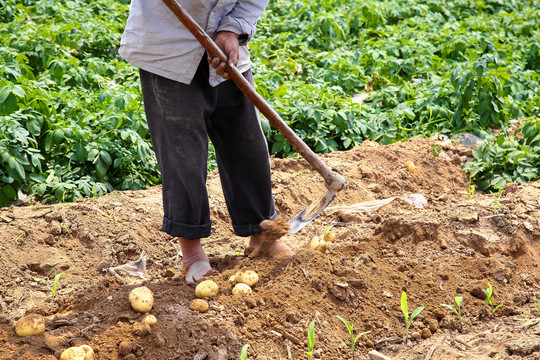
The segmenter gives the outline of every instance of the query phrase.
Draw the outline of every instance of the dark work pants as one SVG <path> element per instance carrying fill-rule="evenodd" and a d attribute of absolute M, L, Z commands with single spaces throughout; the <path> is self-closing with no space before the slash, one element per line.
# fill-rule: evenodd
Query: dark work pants
<path fill-rule="evenodd" d="M 214 145 L 222 187 L 235 234 L 242 236 L 248 236 L 261 231 L 259 224 L 262 220 L 276 218 L 271 186 L 269 156 L 266 140 L 263 134 L 256 109 L 232 81 L 226 81 L 215 87 L 208 85 L 209 69 L 205 55 L 191 84 L 187 85 L 141 70 L 140 76 L 146 115 L 154 148 L 162 176 L 164 217 L 162 230 L 173 236 L 179 236 L 189 239 L 197 239 L 211 236 L 211 223 L 206 184 L 207 172 L 208 136 Z M 252 83 L 251 70 L 243 74 Z"/>

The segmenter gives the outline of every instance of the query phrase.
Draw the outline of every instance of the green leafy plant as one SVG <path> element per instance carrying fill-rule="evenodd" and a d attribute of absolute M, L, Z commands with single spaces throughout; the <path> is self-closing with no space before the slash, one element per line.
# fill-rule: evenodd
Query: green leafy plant
<path fill-rule="evenodd" d="M 496 191 L 509 182 L 522 183 L 540 178 L 540 94 L 539 90 L 540 39 L 536 34 L 540 9 L 533 0 L 515 1 L 482 1 L 473 7 L 467 0 L 445 3 L 419 0 L 399 1 L 284 0 L 270 2 L 258 23 L 258 34 L 250 43 L 256 89 L 312 149 L 323 153 L 354 148 L 367 139 L 385 144 L 438 134 L 451 135 L 468 131 L 488 140 L 472 149 L 474 159 L 463 166 L 475 180 L 476 190 Z M 128 0 L 68 1 L 0 0 L 0 206 L 9 206 L 21 190 L 43 203 L 75 200 L 82 197 L 99 196 L 114 190 L 140 189 L 160 183 L 157 163 L 153 153 L 143 108 L 137 69 L 119 58 L 117 51 L 129 6 Z M 272 153 L 280 157 L 295 156 L 296 152 L 264 117 L 261 123 Z M 210 145 L 208 167 L 213 169 L 216 163 L 213 149 Z M 351 99 L 359 93 L 368 95 L 358 104 Z M 515 125 L 517 137 L 509 135 L 505 129 Z M 495 40 L 493 33 L 505 35 L 503 40 Z"/>
<path fill-rule="evenodd" d="M 67 275 L 63 272 L 58 274 L 57 274 L 54 276 L 53 285 L 51 289 L 50 289 L 52 293 L 52 302 L 54 303 L 56 297 L 56 293 L 61 275 Z"/>
<path fill-rule="evenodd" d="M 486 309 L 487 305 L 489 304 L 491 308 L 491 314 L 495 314 L 496 310 L 503 306 L 503 302 L 497 305 L 495 305 L 493 294 L 493 290 L 492 286 L 488 281 L 488 288 L 484 289 L 482 289 L 486 296 L 482 312 Z"/>
<path fill-rule="evenodd" d="M 454 311 L 458 316 L 460 328 L 461 331 L 463 328 L 461 313 L 461 305 L 463 301 L 463 297 L 461 296 L 457 296 L 455 297 L 454 297 L 456 305 L 457 306 L 454 306 L 446 304 L 441 303 L 440 305 L 448 308 Z"/>
<path fill-rule="evenodd" d="M 408 330 L 414 319 L 425 307 L 423 306 L 417 307 L 409 316 L 407 298 L 406 292 L 402 292 L 401 299 L 401 309 L 405 319 L 405 325 L 406 329 L 405 336 L 406 340 L 408 337 Z"/>
<path fill-rule="evenodd" d="M 245 344 L 241 350 L 240 359 L 241 360 L 247 360 L 247 353 L 249 345 L 250 344 Z"/>
<path fill-rule="evenodd" d="M 355 337 L 354 332 L 353 325 L 348 322 L 347 320 L 340 316 L 335 316 L 344 323 L 349 333 L 350 337 L 350 343 L 348 343 L 348 347 L 351 349 L 352 355 L 352 359 L 354 360 L 355 358 L 355 346 L 360 337 L 361 337 L 367 334 L 371 333 L 371 331 L 362 332 Z"/>
<path fill-rule="evenodd" d="M 311 360 L 313 355 L 313 350 L 315 346 L 315 335 L 314 331 L 315 321 L 314 319 L 310 324 L 308 328 L 308 332 L 307 343 L 308 350 L 306 353 L 307 357 L 308 355 L 308 360 Z"/>

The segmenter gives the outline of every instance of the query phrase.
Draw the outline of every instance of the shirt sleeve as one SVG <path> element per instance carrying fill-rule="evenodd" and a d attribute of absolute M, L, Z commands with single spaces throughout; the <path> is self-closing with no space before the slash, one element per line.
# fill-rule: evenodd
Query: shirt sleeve
<path fill-rule="evenodd" d="M 244 45 L 251 40 L 255 33 L 255 27 L 258 20 L 262 13 L 265 9 L 269 1 L 270 0 L 238 0 L 233 9 L 224 17 L 220 21 L 217 31 L 229 31 L 240 35 L 239 39 L 240 45 Z"/>

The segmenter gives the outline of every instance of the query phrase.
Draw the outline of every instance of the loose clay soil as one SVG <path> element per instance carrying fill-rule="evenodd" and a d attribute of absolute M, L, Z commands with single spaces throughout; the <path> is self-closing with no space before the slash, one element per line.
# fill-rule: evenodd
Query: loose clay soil
<path fill-rule="evenodd" d="M 88 344 L 94 349 L 97 359 L 238 359 L 241 347 L 249 343 L 248 359 L 305 359 L 308 324 L 315 319 L 315 359 L 350 359 L 349 334 L 337 314 L 354 325 L 355 334 L 371 330 L 356 345 L 356 359 L 366 359 L 373 348 L 393 359 L 540 359 L 540 314 L 535 300 L 540 299 L 540 230 L 540 181 L 519 186 L 510 184 L 501 196 L 476 192 L 470 199 L 468 177 L 460 168 L 472 150 L 456 143 L 424 139 L 384 146 L 368 142 L 350 151 L 328 154 L 321 158 L 348 181 L 331 205 L 347 205 L 412 193 L 423 193 L 429 203 L 420 210 L 399 199 L 370 214 L 345 212 L 323 213 L 299 233 L 281 238 L 297 252 L 291 259 L 253 259 L 242 255 L 248 239 L 233 235 L 216 171 L 207 176 L 214 232 L 203 244 L 218 274 L 210 277 L 221 287 L 217 296 L 209 300 L 210 309 L 201 315 L 189 309 L 195 286 L 184 281 L 178 242 L 161 231 L 161 187 L 141 191 L 115 192 L 104 197 L 51 206 L 35 205 L 0 209 L 0 359 L 57 359 L 66 347 Z M 321 196 L 325 189 L 322 178 L 301 159 L 272 159 L 274 196 L 279 213 L 287 220 Z M 129 290 L 142 284 L 148 286 L 156 297 L 152 313 L 159 321 L 149 328 L 141 324 L 142 314 L 132 311 L 128 299 Z M 261 277 L 251 296 L 233 297 L 228 278 L 238 270 L 254 269 Z M 46 334 L 19 338 L 14 331 L 14 321 L 32 312 L 46 316 Z M 148 255 L 146 280 L 131 276 L 115 277 L 102 269 L 136 260 L 144 249 Z M 336 239 L 324 254 L 305 248 L 308 240 L 331 226 Z M 400 301 L 402 291 L 408 294 L 409 312 L 421 305 L 426 306 L 410 327 L 408 341 L 403 341 L 405 330 Z M 504 304 L 493 314 L 482 310 L 487 282 L 493 285 L 495 304 Z M 463 296 L 463 327 L 460 332 L 456 315 L 440 303 L 454 304 L 454 296 Z M 54 276 L 63 271 L 54 303 L 51 292 Z M 407 161 L 415 162 L 415 173 L 407 171 Z"/>

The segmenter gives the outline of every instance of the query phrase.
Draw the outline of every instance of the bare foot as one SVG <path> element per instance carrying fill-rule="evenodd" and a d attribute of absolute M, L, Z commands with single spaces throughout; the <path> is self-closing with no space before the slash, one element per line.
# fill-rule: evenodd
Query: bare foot
<path fill-rule="evenodd" d="M 288 246 L 279 239 L 268 235 L 266 231 L 264 232 L 258 233 L 251 236 L 248 250 L 250 257 L 260 257 L 281 258 L 290 257 L 294 255 L 294 251 Z"/>
<path fill-rule="evenodd" d="M 187 268 L 184 264 L 185 271 L 186 269 L 186 274 L 185 278 L 188 283 L 197 282 L 201 280 L 208 274 L 217 273 L 216 269 L 212 269 L 210 264 L 208 260 L 200 260 L 193 263 Z"/>
<path fill-rule="evenodd" d="M 199 239 L 195 240 L 191 240 L 179 237 L 179 241 L 182 249 L 183 261 L 183 265 L 186 272 L 185 278 L 188 283 L 195 282 L 202 280 L 204 276 L 212 272 L 217 272 L 216 270 L 212 269 L 207 256 L 203 249 Z"/>

